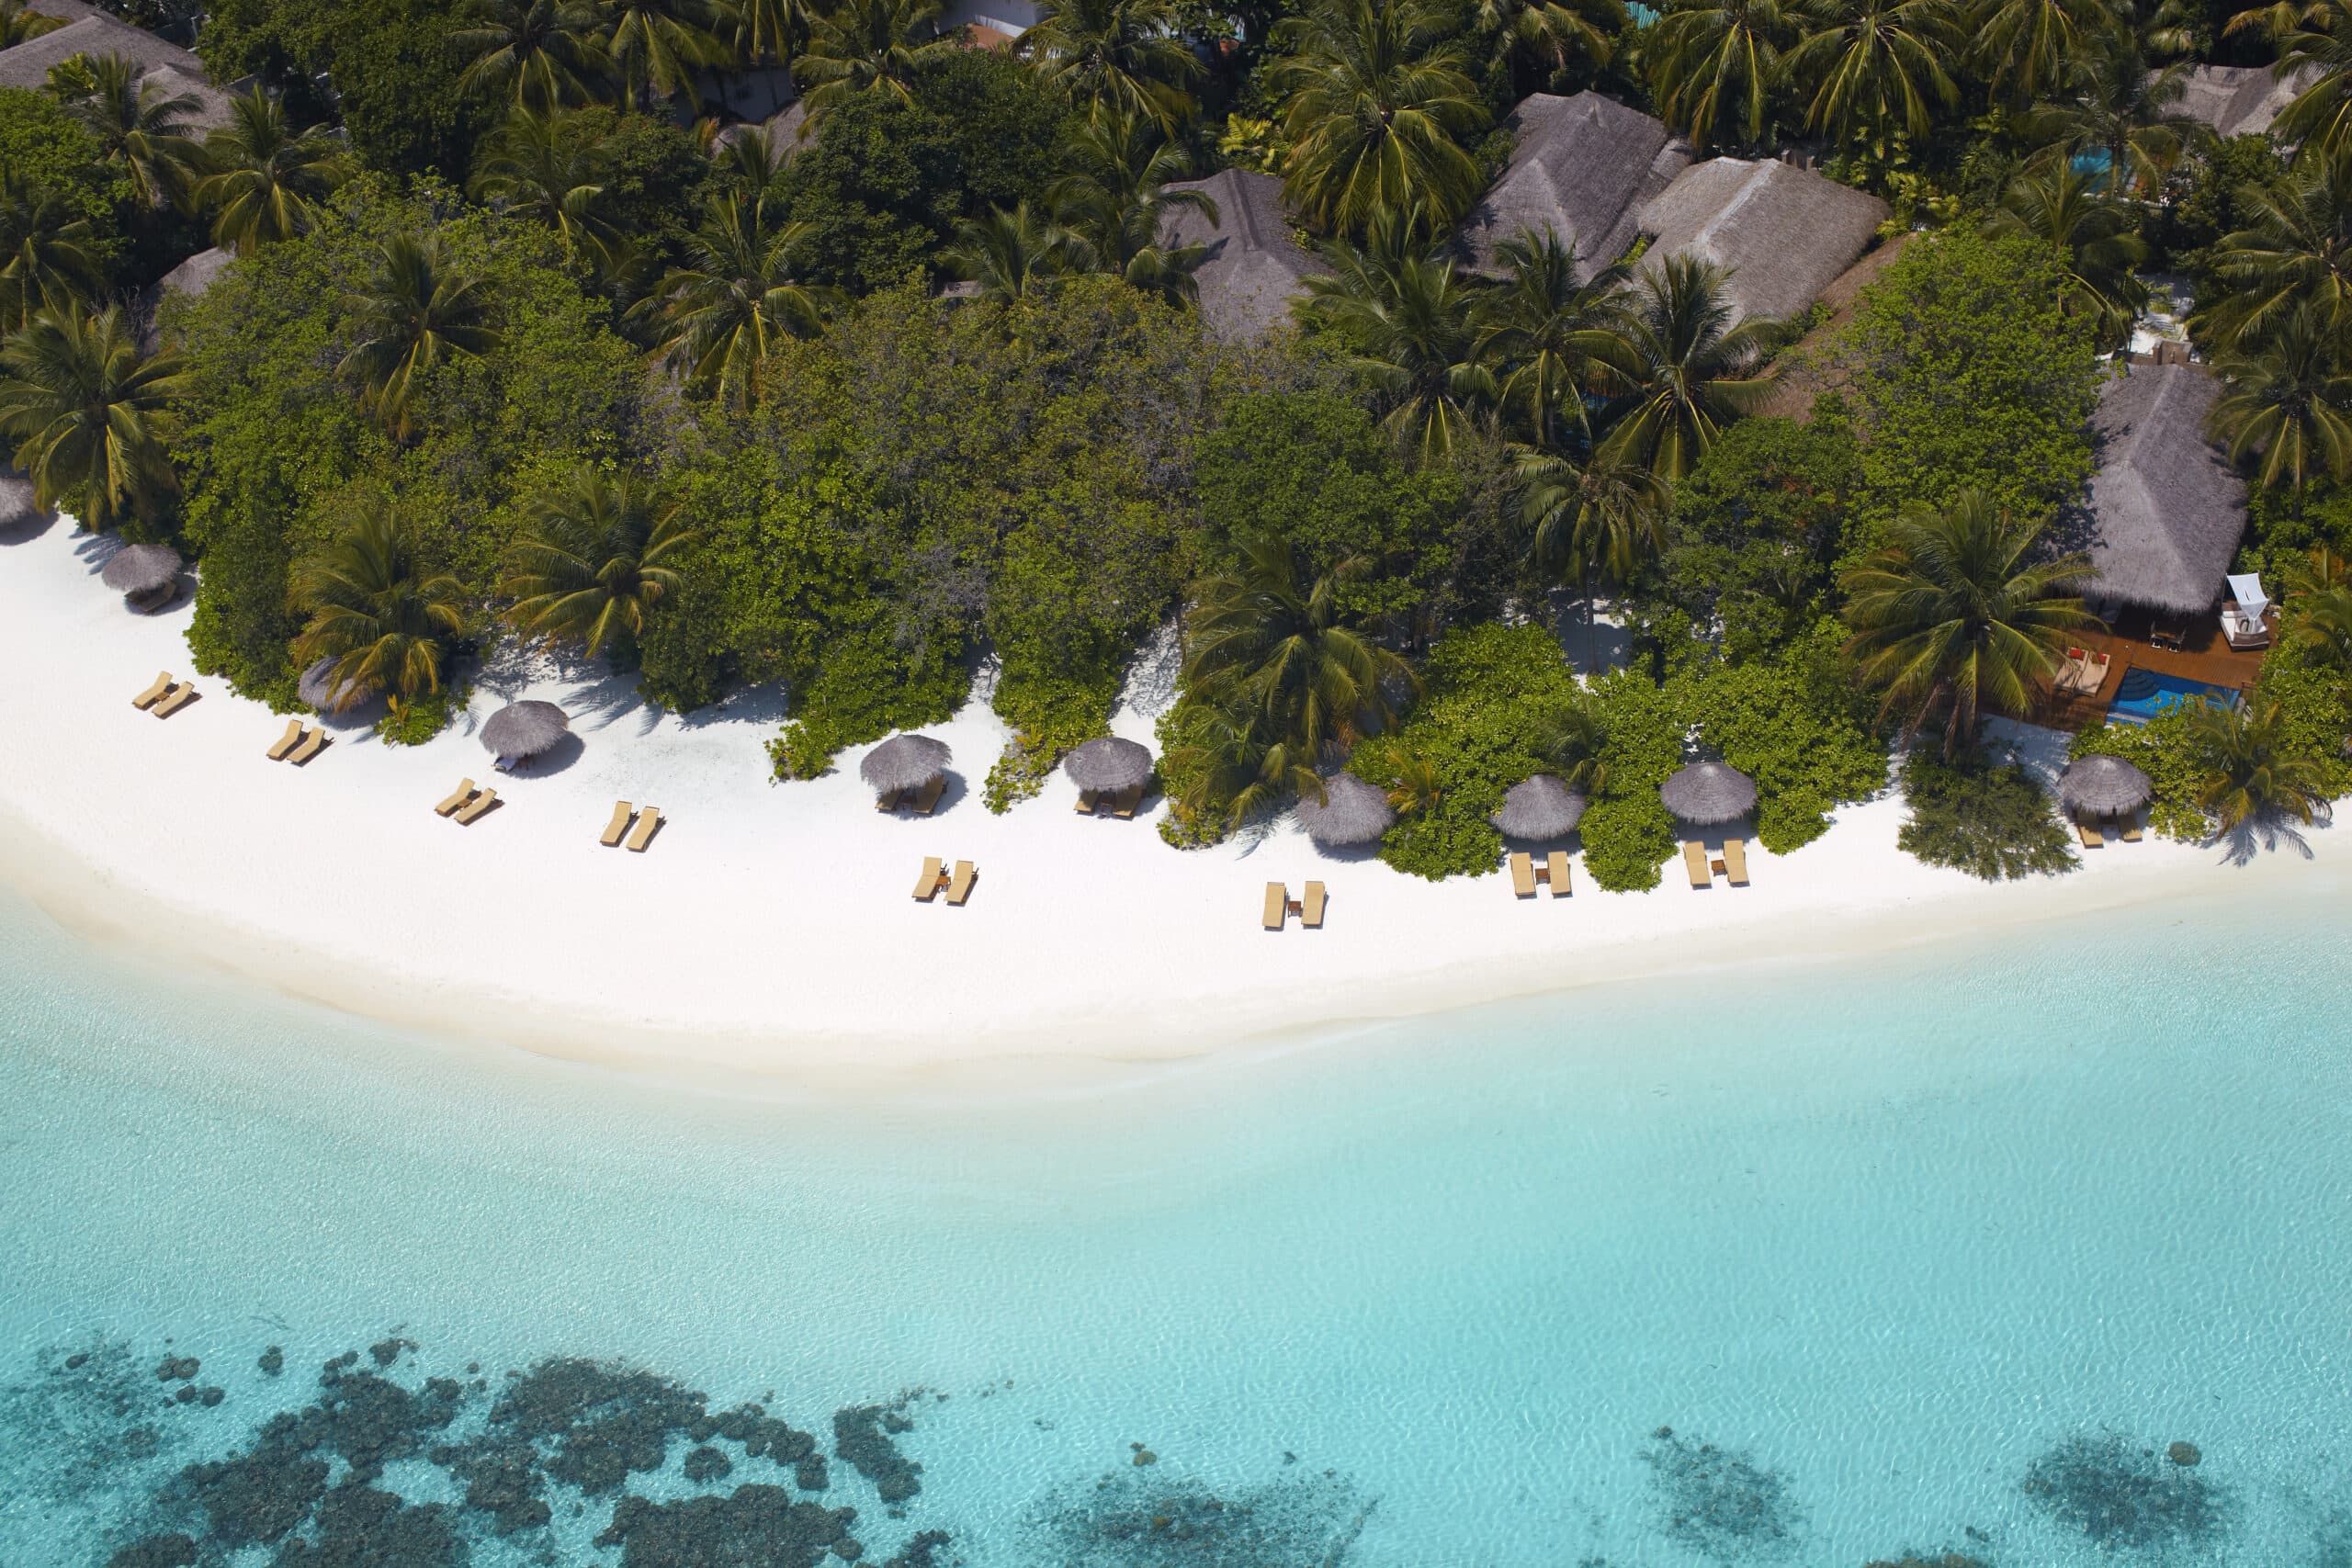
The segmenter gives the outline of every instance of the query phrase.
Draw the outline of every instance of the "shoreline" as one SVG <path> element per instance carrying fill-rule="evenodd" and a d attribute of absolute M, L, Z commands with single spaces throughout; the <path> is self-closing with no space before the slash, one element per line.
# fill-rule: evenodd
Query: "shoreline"
<path fill-rule="evenodd" d="M 822 780 L 771 784 L 761 748 L 778 718 L 759 693 L 685 720 L 642 707 L 621 682 L 537 660 L 499 660 L 479 679 L 469 715 L 424 748 L 393 749 L 350 727 L 306 770 L 263 759 L 285 720 L 200 677 L 198 701 L 160 721 L 128 702 L 163 667 L 187 678 L 187 605 L 137 616 L 95 581 L 106 547 L 63 522 L 0 547 L 0 658 L 21 675 L 0 685 L 0 839 L 13 884 L 53 919 L 89 940 L 176 957 L 309 1003 L 431 1033 L 628 1072 L 839 1085 L 886 1077 L 961 1092 L 1014 1066 L 1075 1087 L 1213 1056 L 1272 1054 L 1355 1029 L 1600 985 L 1837 959 L 2108 909 L 2316 870 L 2288 851 L 2227 868 L 2216 848 L 2154 840 L 2090 852 L 2071 876 L 1994 885 L 1916 862 L 1894 847 L 1904 807 L 1892 795 L 1840 810 L 1829 833 L 1789 858 L 1750 847 L 1752 886 L 1692 891 L 1675 875 L 1647 894 L 1601 894 L 1579 873 L 1568 899 L 1514 900 L 1501 874 L 1430 884 L 1368 859 L 1324 855 L 1288 821 L 1213 850 L 1177 852 L 1157 839 L 1154 807 L 1129 822 L 1079 818 L 1058 772 L 1040 796 L 990 818 L 977 791 L 1004 732 L 983 705 L 938 728 L 962 780 L 931 820 L 876 815 L 849 751 Z M 496 775 L 473 730 L 503 702 L 529 694 L 565 705 L 582 743 L 541 775 Z M 1260 930 L 1262 886 L 1321 878 L 1332 896 L 1325 929 Z M 980 885 L 960 910 L 907 897 L 916 863 L 931 852 L 978 862 Z M 594 838 L 616 797 L 662 807 L 666 824 L 646 854 L 601 849 Z M 502 807 L 464 829 L 428 810 L 461 775 L 496 785 Z M 1114 730 L 1149 743 L 1151 716 L 1123 705 Z M 2323 856 L 2339 829 L 2308 832 Z"/>

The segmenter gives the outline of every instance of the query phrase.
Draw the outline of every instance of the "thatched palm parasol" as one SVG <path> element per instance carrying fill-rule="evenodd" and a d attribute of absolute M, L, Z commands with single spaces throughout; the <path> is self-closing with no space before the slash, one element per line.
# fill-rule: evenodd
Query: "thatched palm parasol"
<path fill-rule="evenodd" d="M 1727 822 L 1744 816 L 1755 807 L 1758 797 L 1757 786 L 1746 775 L 1720 761 L 1710 761 L 1686 766 L 1670 776 L 1660 788 L 1660 797 L 1669 811 L 1680 820 L 1702 826 Z"/>
<path fill-rule="evenodd" d="M 11 468 L 0 466 L 0 532 L 32 524 L 44 514 L 37 504 L 37 491 L 31 479 Z"/>
<path fill-rule="evenodd" d="M 942 774 L 953 753 L 945 743 L 922 734 L 907 734 L 891 738 L 870 750 L 860 763 L 860 775 L 870 787 L 884 794 L 924 787 Z"/>
<path fill-rule="evenodd" d="M 1151 775 L 1154 764 L 1151 750 L 1137 742 L 1114 737 L 1102 737 L 1081 743 L 1069 753 L 1064 760 L 1064 771 L 1081 790 L 1115 794 L 1142 785 Z"/>
<path fill-rule="evenodd" d="M 156 544 L 128 545 L 115 553 L 103 569 L 100 578 L 106 586 L 134 599 L 154 594 L 175 585 L 184 562 L 171 547 Z"/>
<path fill-rule="evenodd" d="M 1325 781 L 1326 800 L 1319 804 L 1310 795 L 1300 797 L 1295 812 L 1304 829 L 1319 843 L 1340 845 L 1365 843 L 1378 840 L 1395 821 L 1395 814 L 1382 791 L 1352 774 L 1342 773 Z"/>
<path fill-rule="evenodd" d="M 1539 774 L 1528 778 L 1508 791 L 1502 808 L 1489 819 L 1510 839 L 1541 840 L 1561 838 L 1574 829 L 1588 807 L 1586 795 L 1568 787 L 1555 775 Z"/>
<path fill-rule="evenodd" d="M 508 705 L 485 722 L 480 734 L 484 747 L 501 759 L 526 759 L 548 750 L 569 732 L 568 717 L 559 706 L 544 701 L 527 700 Z"/>
<path fill-rule="evenodd" d="M 338 686 L 332 682 L 331 675 L 338 660 L 330 657 L 317 660 L 304 671 L 298 683 L 298 696 L 302 705 L 319 713 L 340 712 L 356 705 L 373 694 L 354 680 L 346 679 Z"/>
<path fill-rule="evenodd" d="M 2098 818 L 2120 817 L 2136 812 L 2153 799 L 2153 781 L 2139 768 L 2121 758 L 2107 755 L 2089 755 L 2072 761 L 2058 778 L 2058 792 L 2062 804 L 2073 815 Z"/>

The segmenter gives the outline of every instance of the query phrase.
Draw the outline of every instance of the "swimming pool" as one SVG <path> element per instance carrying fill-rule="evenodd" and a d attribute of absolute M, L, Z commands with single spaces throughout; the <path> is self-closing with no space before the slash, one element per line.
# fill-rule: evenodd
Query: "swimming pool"
<path fill-rule="evenodd" d="M 2110 723 L 2140 725 L 2170 709 L 2202 699 L 2209 699 L 2226 707 L 2234 707 L 2242 698 L 2238 691 L 2184 677 L 2134 667 L 2125 671 L 2106 716 Z"/>

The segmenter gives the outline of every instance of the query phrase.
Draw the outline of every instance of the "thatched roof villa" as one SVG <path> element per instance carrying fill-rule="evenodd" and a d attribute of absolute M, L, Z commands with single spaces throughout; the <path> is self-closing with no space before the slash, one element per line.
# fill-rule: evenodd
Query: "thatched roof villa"
<path fill-rule="evenodd" d="M 2188 72 L 2182 94 L 2172 107 L 2174 111 L 2202 123 L 2224 138 L 2265 132 L 2296 96 L 2316 77 L 2315 68 L 2307 67 L 2280 81 L 2267 66 L 2241 67 L 2199 65 Z"/>
<path fill-rule="evenodd" d="M 1304 278 L 1323 269 L 1295 238 L 1281 200 L 1281 182 L 1272 176 L 1229 168 L 1206 179 L 1171 184 L 1169 190 L 1201 190 L 1215 202 L 1218 217 L 1215 224 L 1198 211 L 1180 210 L 1171 218 L 1168 235 L 1170 244 L 1205 244 L 1208 255 L 1194 275 L 1198 288 L 1198 306 L 1206 332 L 1216 340 L 1232 342 L 1260 338 L 1288 319 L 1291 301 L 1305 295 Z"/>
<path fill-rule="evenodd" d="M 202 62 L 191 51 L 102 13 L 93 12 L 60 28 L 0 51 L 0 86 L 37 90 L 45 86 L 50 70 L 77 55 L 126 57 L 141 68 L 147 80 L 171 92 L 194 95 L 200 106 L 189 118 L 199 130 L 227 124 L 231 118 L 229 95 L 210 84 Z M 36 7 L 45 14 L 59 14 L 52 0 Z"/>
<path fill-rule="evenodd" d="M 1493 268 L 1497 246 L 1526 231 L 1540 232 L 1548 225 L 1561 240 L 1575 244 L 1585 278 L 1623 256 L 1640 233 L 1638 219 L 1643 205 L 1662 193 L 1690 163 L 1690 151 L 1660 120 L 1589 89 L 1570 96 L 1539 93 L 1523 99 L 1504 124 L 1515 138 L 1510 164 L 1462 225 L 1461 234 L 1480 269 Z"/>
<path fill-rule="evenodd" d="M 2086 593 L 2095 602 L 2140 606 L 2176 615 L 2199 615 L 2217 604 L 2247 521 L 2244 483 L 2206 433 L 2206 421 L 2221 389 L 2218 382 L 2198 366 L 2138 366 L 2105 383 L 2092 423 L 2098 468 L 2089 490 L 2088 552 L 2097 574 Z"/>
<path fill-rule="evenodd" d="M 1642 231 L 1656 236 L 1644 265 L 1672 255 L 1690 254 L 1724 270 L 1735 320 L 1757 315 L 1790 320 L 1804 312 L 1862 254 L 1892 210 L 1880 199 L 1786 163 L 1716 158 L 1689 167 L 1642 210 Z"/>

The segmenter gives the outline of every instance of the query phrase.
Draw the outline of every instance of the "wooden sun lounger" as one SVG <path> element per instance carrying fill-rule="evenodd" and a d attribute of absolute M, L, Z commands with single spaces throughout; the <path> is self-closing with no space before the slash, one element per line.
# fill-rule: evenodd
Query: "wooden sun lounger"
<path fill-rule="evenodd" d="M 943 863 L 940 857 L 931 856 L 924 859 L 913 896 L 919 901 L 930 902 L 934 898 L 945 880 L 943 872 Z"/>
<path fill-rule="evenodd" d="M 945 775 L 942 774 L 930 781 L 908 802 L 916 814 L 925 816 L 932 815 L 945 788 Z"/>
<path fill-rule="evenodd" d="M 134 706 L 142 711 L 152 708 L 170 689 L 175 682 L 168 671 L 158 674 L 154 682 L 133 698 Z"/>
<path fill-rule="evenodd" d="M 316 757 L 330 742 L 323 727 L 315 726 L 311 728 L 303 742 L 286 759 L 294 766 L 304 766 Z"/>
<path fill-rule="evenodd" d="M 1696 840 L 1683 842 L 1683 857 L 1691 887 L 1696 890 L 1712 886 L 1712 872 L 1703 844 Z"/>
<path fill-rule="evenodd" d="M 2088 823 L 2078 821 L 2076 825 L 2081 843 L 2085 849 L 2097 849 L 2104 847 L 2104 839 L 2098 829 Z"/>
<path fill-rule="evenodd" d="M 1091 814 L 1095 812 L 1100 799 L 1100 791 L 1086 789 L 1081 791 L 1075 807 L 1076 811 L 1080 814 Z"/>
<path fill-rule="evenodd" d="M 284 760 L 301 740 L 304 728 L 300 719 L 288 720 L 285 733 L 265 752 L 267 759 L 274 761 Z"/>
<path fill-rule="evenodd" d="M 2126 843 L 2136 843 L 2142 841 L 2142 830 L 2136 817 L 2121 820 L 2120 834 L 2120 839 Z"/>
<path fill-rule="evenodd" d="M 1572 876 L 1571 863 L 1568 854 L 1563 851 L 1555 851 L 1549 854 L 1544 870 L 1553 897 L 1557 898 L 1570 896 Z"/>
<path fill-rule="evenodd" d="M 1748 885 L 1748 876 L 1746 863 L 1744 840 L 1725 839 L 1724 858 L 1728 884 L 1742 887 Z"/>
<path fill-rule="evenodd" d="M 602 847 L 615 847 L 620 843 L 628 829 L 634 809 L 631 803 L 624 800 L 616 802 L 612 816 L 599 838 Z"/>
<path fill-rule="evenodd" d="M 469 825 L 498 804 L 498 795 L 494 789 L 484 789 L 454 816 L 454 820 L 460 825 Z"/>
<path fill-rule="evenodd" d="M 1327 897 L 1325 885 L 1319 881 L 1309 881 L 1305 886 L 1305 895 L 1300 910 L 1303 925 L 1308 928 L 1319 928 L 1323 922 Z"/>
<path fill-rule="evenodd" d="M 1532 856 L 1523 852 L 1514 852 L 1508 857 L 1508 866 L 1514 894 L 1518 898 L 1532 898 L 1535 892 L 1535 874 Z"/>
<path fill-rule="evenodd" d="M 1285 923 L 1289 908 L 1285 883 L 1270 882 L 1265 885 L 1263 917 L 1264 930 L 1281 931 Z"/>
<path fill-rule="evenodd" d="M 976 881 L 977 868 L 973 862 L 960 860 L 956 863 L 953 876 L 947 888 L 947 902 L 952 906 L 961 906 L 968 899 Z"/>
<path fill-rule="evenodd" d="M 193 682 L 182 682 L 167 696 L 151 710 L 156 717 L 167 717 L 196 697 L 198 694 Z"/>
<path fill-rule="evenodd" d="M 1113 802 L 1114 816 L 1123 819 L 1132 819 L 1143 797 L 1146 785 L 1139 784 L 1117 794 Z"/>
<path fill-rule="evenodd" d="M 650 806 L 639 812 L 636 829 L 628 837 L 626 847 L 629 852 L 641 852 L 645 851 L 665 819 L 658 807 Z"/>
<path fill-rule="evenodd" d="M 434 807 L 435 814 L 445 818 L 449 817 L 462 807 L 476 791 L 474 780 L 466 777 L 456 790 Z"/>
<path fill-rule="evenodd" d="M 893 790 L 878 795 L 876 804 L 876 811 L 887 812 L 894 810 L 906 792 Z"/>

